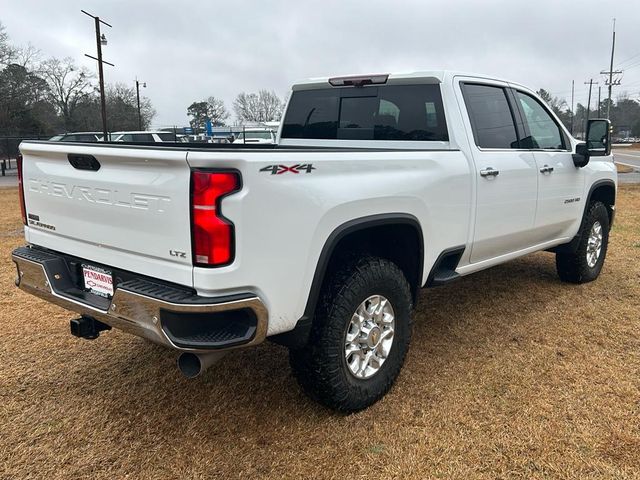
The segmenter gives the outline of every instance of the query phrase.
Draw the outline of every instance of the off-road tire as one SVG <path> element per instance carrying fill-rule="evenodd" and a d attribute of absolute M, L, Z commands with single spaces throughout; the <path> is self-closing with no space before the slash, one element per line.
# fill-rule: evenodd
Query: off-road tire
<path fill-rule="evenodd" d="M 596 201 L 590 204 L 585 213 L 578 236 L 579 242 L 575 252 L 566 252 L 560 251 L 556 253 L 556 267 L 558 275 L 562 281 L 571 283 L 580 284 L 590 282 L 594 280 L 598 277 L 603 266 L 607 251 L 610 226 L 609 216 L 607 208 L 602 202 Z M 589 266 L 587 259 L 587 249 L 589 237 L 592 227 L 598 221 L 602 228 L 602 242 L 601 251 L 596 263 L 593 267 Z"/>
<path fill-rule="evenodd" d="M 412 301 L 410 286 L 403 273 L 397 265 L 385 259 L 368 256 L 345 264 L 331 275 L 321 293 L 316 310 L 308 343 L 304 347 L 290 350 L 290 363 L 295 376 L 302 388 L 311 398 L 332 409 L 347 413 L 364 409 L 383 397 L 391 387 L 399 374 L 410 342 L 412 323 L 411 319 Z M 372 295 L 381 295 L 387 298 L 391 304 L 395 315 L 394 339 L 389 354 L 377 373 L 366 379 L 356 378 L 349 370 L 345 356 L 345 335 L 354 313 L 360 304 Z"/>

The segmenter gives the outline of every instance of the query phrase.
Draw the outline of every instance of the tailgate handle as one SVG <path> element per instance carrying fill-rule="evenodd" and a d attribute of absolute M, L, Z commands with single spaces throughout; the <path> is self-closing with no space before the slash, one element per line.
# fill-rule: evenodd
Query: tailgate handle
<path fill-rule="evenodd" d="M 68 154 L 68 159 L 70 164 L 76 169 L 81 170 L 98 171 L 101 166 L 97 159 L 93 155 L 77 154 Z"/>

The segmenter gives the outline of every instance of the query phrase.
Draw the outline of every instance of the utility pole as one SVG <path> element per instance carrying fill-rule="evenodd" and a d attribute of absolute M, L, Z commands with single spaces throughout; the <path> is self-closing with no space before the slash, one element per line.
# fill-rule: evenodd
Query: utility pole
<path fill-rule="evenodd" d="M 604 75 L 608 75 L 608 78 L 605 83 L 608 87 L 607 119 L 611 118 L 610 117 L 610 108 L 612 100 L 612 85 L 620 85 L 621 80 L 619 79 L 614 82 L 613 77 L 614 74 L 618 75 L 624 73 L 620 70 L 613 71 L 614 58 L 615 46 L 615 40 L 616 36 L 615 27 L 616 20 L 614 17 L 613 24 L 612 47 L 610 61 L 610 67 L 609 71 L 601 71 L 600 73 Z"/>
<path fill-rule="evenodd" d="M 139 90 L 140 88 L 140 83 L 136 77 L 135 83 L 136 82 L 137 105 L 139 130 L 142 131 L 142 120 L 141 115 L 140 98 L 140 94 Z M 146 88 L 146 82 L 143 82 L 142 85 L 143 88 Z"/>
<path fill-rule="evenodd" d="M 588 84 L 589 86 L 588 102 L 587 107 L 587 112 L 584 131 L 586 134 L 586 129 L 590 115 L 590 104 L 592 92 L 592 87 L 594 83 L 598 85 L 598 82 L 593 82 L 593 79 L 590 79 L 589 82 L 584 81 L 584 84 Z"/>
<path fill-rule="evenodd" d="M 108 140 L 107 120 L 106 113 L 106 104 L 104 84 L 103 63 L 113 66 L 113 64 L 103 60 L 102 57 L 102 45 L 107 45 L 107 39 L 105 35 L 100 33 L 100 25 L 101 23 L 111 28 L 111 25 L 103 21 L 98 17 L 90 14 L 82 9 L 81 12 L 88 16 L 93 18 L 95 23 L 97 51 L 97 58 L 87 54 L 84 55 L 98 61 L 99 83 L 101 102 L 101 112 L 103 127 L 103 142 Z"/>
<path fill-rule="evenodd" d="M 574 86 L 575 82 L 576 81 L 572 80 L 571 97 L 571 127 L 570 131 L 573 136 L 574 130 L 574 120 L 575 116 L 574 105 Z"/>
<path fill-rule="evenodd" d="M 601 114 L 600 115 L 601 105 L 601 88 L 602 87 L 598 86 L 598 105 L 597 110 L 598 114 L 597 118 L 600 118 Z"/>

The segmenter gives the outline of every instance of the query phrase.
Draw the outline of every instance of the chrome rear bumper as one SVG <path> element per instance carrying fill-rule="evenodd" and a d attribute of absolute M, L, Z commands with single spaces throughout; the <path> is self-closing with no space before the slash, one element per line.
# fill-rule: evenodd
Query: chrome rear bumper
<path fill-rule="evenodd" d="M 113 327 L 180 351 L 199 353 L 245 347 L 258 344 L 265 339 L 268 325 L 268 312 L 260 298 L 252 294 L 243 294 L 217 298 L 200 297 L 194 294 L 186 295 L 184 290 L 173 289 L 141 279 L 127 281 L 117 285 L 112 300 L 100 299 L 102 308 L 76 297 L 79 290 L 70 286 L 70 276 L 65 262 L 56 253 L 22 246 L 12 252 L 12 258 L 17 268 L 16 286 L 24 291 L 64 308 L 95 319 Z M 224 315 L 239 312 L 246 312 L 251 318 L 251 327 L 242 338 L 231 338 L 227 332 L 223 332 L 225 341 L 207 343 L 207 339 L 191 343 L 176 338 L 168 327 L 169 317 L 175 326 L 177 320 L 187 322 L 197 317 L 200 324 L 206 324 L 208 316 L 224 320 Z"/>

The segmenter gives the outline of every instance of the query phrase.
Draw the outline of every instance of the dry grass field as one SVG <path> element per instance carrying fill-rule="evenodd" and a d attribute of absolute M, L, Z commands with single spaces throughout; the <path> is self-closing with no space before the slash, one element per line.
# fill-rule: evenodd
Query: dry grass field
<path fill-rule="evenodd" d="M 11 250 L 23 243 L 15 188 L 0 191 L 0 478 L 183 479 L 244 478 L 381 479 L 640 478 L 640 187 L 624 186 L 619 192 L 618 211 L 606 264 L 598 281 L 583 286 L 564 285 L 556 278 L 553 255 L 541 253 L 465 278 L 451 286 L 422 291 L 412 345 L 398 383 L 382 401 L 365 411 L 349 416 L 336 415 L 306 399 L 289 372 L 286 350 L 268 342 L 256 348 L 232 354 L 197 380 L 184 380 L 176 370 L 174 353 L 114 330 L 93 342 L 75 339 L 68 332 L 69 313 L 14 289 L 14 266 L 9 259 Z"/>

